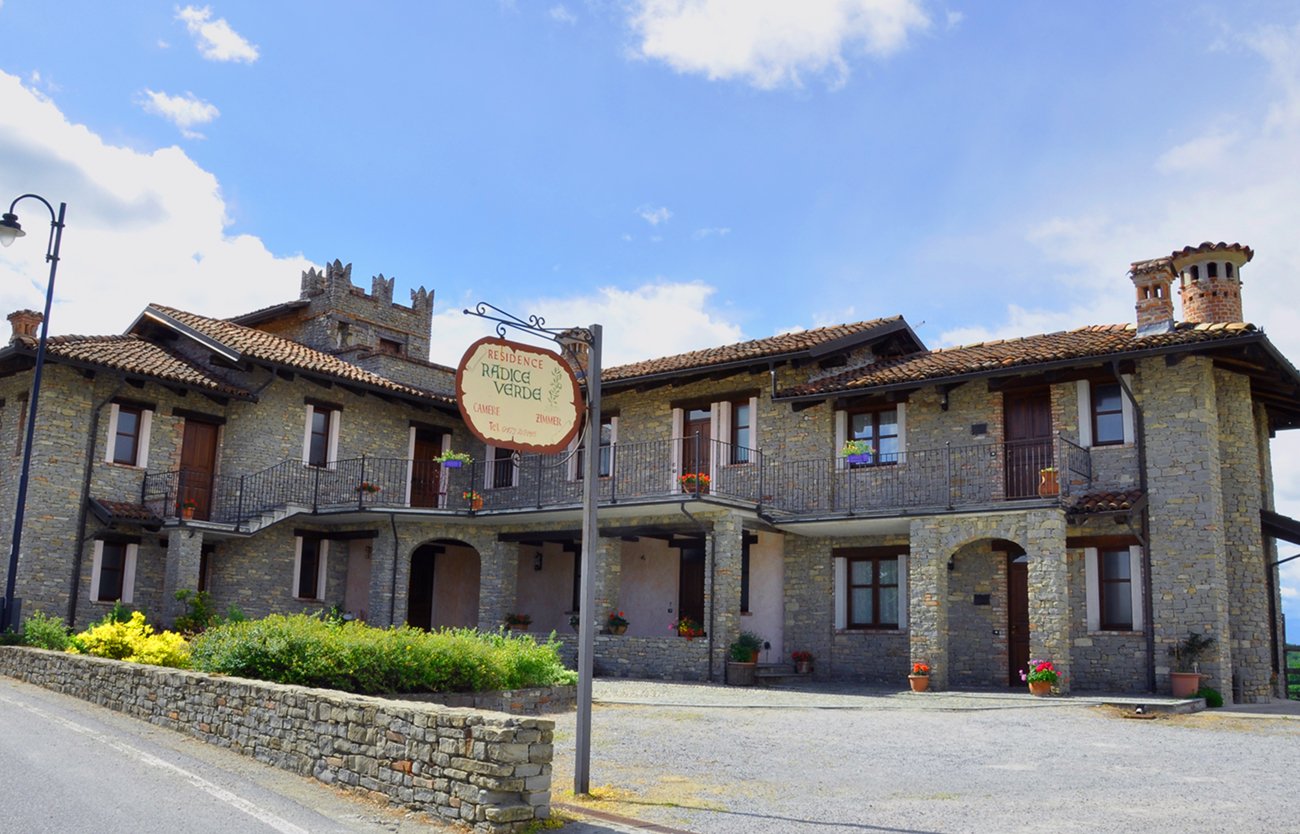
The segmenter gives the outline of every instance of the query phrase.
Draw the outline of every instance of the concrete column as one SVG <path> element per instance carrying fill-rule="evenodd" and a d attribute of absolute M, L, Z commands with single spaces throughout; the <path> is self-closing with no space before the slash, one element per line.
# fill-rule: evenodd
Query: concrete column
<path fill-rule="evenodd" d="M 178 590 L 196 590 L 199 582 L 203 534 L 191 528 L 176 528 L 169 533 L 163 584 L 163 626 L 171 627 L 177 617 L 185 613 L 186 607 L 174 598 Z"/>
<path fill-rule="evenodd" d="M 1032 659 L 1047 659 L 1052 661 L 1060 676 L 1057 686 L 1061 693 L 1068 693 L 1071 685 L 1071 664 L 1069 572 L 1065 546 L 1066 528 L 1064 516 L 1059 509 L 1028 512 L 1025 549 L 1028 556 L 1027 578 L 1029 602 L 1030 655 Z"/>
<path fill-rule="evenodd" d="M 743 629 L 740 617 L 740 596 L 742 565 L 743 532 L 738 520 L 730 515 L 714 520 L 712 531 L 706 538 L 705 587 L 705 612 L 711 623 L 706 625 L 706 629 L 712 629 L 713 641 L 712 670 L 715 680 L 723 680 L 730 644 Z"/>
<path fill-rule="evenodd" d="M 908 672 L 912 663 L 923 662 L 931 667 L 931 689 L 945 690 L 949 682 L 949 639 L 947 598 L 949 579 L 946 567 L 949 556 L 940 523 L 932 519 L 918 519 L 911 522 L 908 566 L 909 644 L 910 658 Z"/>

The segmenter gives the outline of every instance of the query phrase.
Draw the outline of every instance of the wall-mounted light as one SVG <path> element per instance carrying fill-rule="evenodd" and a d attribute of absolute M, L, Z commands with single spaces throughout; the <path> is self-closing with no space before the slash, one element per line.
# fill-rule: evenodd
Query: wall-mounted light
<path fill-rule="evenodd" d="M 539 551 L 534 554 L 534 571 L 543 571 L 543 553 Z"/>
<path fill-rule="evenodd" d="M 952 573 L 955 569 L 955 563 L 954 558 L 950 557 L 947 563 L 947 570 Z"/>

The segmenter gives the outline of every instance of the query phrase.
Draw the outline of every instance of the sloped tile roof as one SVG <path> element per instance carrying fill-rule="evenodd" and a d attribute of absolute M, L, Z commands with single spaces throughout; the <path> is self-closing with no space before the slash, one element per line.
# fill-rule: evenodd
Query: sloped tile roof
<path fill-rule="evenodd" d="M 880 328 L 902 322 L 901 315 L 867 321 L 837 325 L 794 332 L 722 346 L 714 347 L 612 367 L 602 371 L 602 382 L 608 382 L 660 374 L 710 368 L 714 366 L 800 353 L 843 339 L 850 339 Z"/>
<path fill-rule="evenodd" d="M 212 374 L 199 366 L 153 342 L 130 334 L 103 336 L 51 336 L 46 343 L 49 357 L 106 367 L 132 374 L 137 374 L 198 389 L 239 397 L 250 397 L 248 392 Z"/>
<path fill-rule="evenodd" d="M 1176 259 L 1199 255 L 1230 251 L 1244 254 L 1247 262 L 1253 258 L 1253 250 L 1249 247 L 1236 242 L 1229 244 L 1223 242 L 1213 243 L 1206 241 L 1197 246 L 1187 246 L 1180 250 L 1176 250 L 1170 255 L 1170 259 Z"/>
<path fill-rule="evenodd" d="M 1260 333 L 1251 323 L 1190 324 L 1181 322 L 1171 332 L 1138 337 L 1135 324 L 1090 326 L 1080 329 L 922 352 L 866 365 L 779 392 L 781 397 L 824 395 L 865 390 L 880 386 L 903 385 L 960 376 L 990 374 L 1044 364 L 1175 347 L 1192 344 L 1225 341 Z"/>
<path fill-rule="evenodd" d="M 1130 511 L 1138 503 L 1142 496 L 1141 489 L 1115 492 L 1100 492 L 1076 497 L 1067 501 L 1066 508 L 1069 513 L 1077 515 L 1098 513 Z"/>
<path fill-rule="evenodd" d="M 302 371 L 321 374 L 398 394 L 446 403 L 454 403 L 454 399 L 446 395 L 401 384 L 294 341 L 269 333 L 223 320 L 211 318 L 152 303 L 147 310 L 181 325 L 248 358 L 265 361 Z"/>
<path fill-rule="evenodd" d="M 162 520 L 145 505 L 136 503 L 104 500 L 92 497 L 90 502 L 92 510 L 99 519 L 109 524 L 134 524 L 144 526 L 158 526 L 162 525 Z"/>

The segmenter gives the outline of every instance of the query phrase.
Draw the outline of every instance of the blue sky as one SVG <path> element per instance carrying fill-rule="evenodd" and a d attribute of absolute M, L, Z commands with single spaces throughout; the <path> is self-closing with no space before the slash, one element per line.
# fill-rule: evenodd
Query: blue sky
<path fill-rule="evenodd" d="M 902 313 L 933 347 L 1133 318 L 1127 264 L 1208 239 L 1247 242 L 1258 254 L 1245 272 L 1244 309 L 1292 359 L 1300 361 L 1300 322 L 1288 281 L 1300 242 L 1300 11 L 1293 2 L 971 3 L 918 0 L 577 0 L 349 3 L 295 2 L 133 3 L 0 1 L 0 198 L 30 190 L 70 203 L 55 332 L 119 332 L 148 300 L 223 316 L 296 297 L 300 269 L 338 258 L 354 264 L 354 280 L 396 275 L 399 297 L 418 284 L 436 291 L 435 361 L 452 362 L 483 329 L 459 311 L 479 299 L 561 324 L 604 323 L 612 363 L 828 323 Z M 0 251 L 0 306 L 38 306 L 45 273 L 31 245 Z M 1291 471 L 1300 443 L 1284 436 L 1273 444 L 1280 510 L 1300 517 L 1300 474 Z M 1300 637 L 1300 561 L 1284 574 L 1293 640 Z M 30 204 L 21 216 L 31 229 L 43 223 Z"/>

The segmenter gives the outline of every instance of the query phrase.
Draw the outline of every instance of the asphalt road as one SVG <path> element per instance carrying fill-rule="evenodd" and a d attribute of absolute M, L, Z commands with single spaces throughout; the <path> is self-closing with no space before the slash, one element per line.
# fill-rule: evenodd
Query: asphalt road
<path fill-rule="evenodd" d="M 343 793 L 310 779 L 278 770 L 251 759 L 47 690 L 0 676 L 0 831 L 27 834 L 89 832 L 144 834 L 186 832 L 277 832 L 281 834 L 328 834 L 332 832 L 389 832 L 393 834 L 425 834 L 463 830 Z"/>

